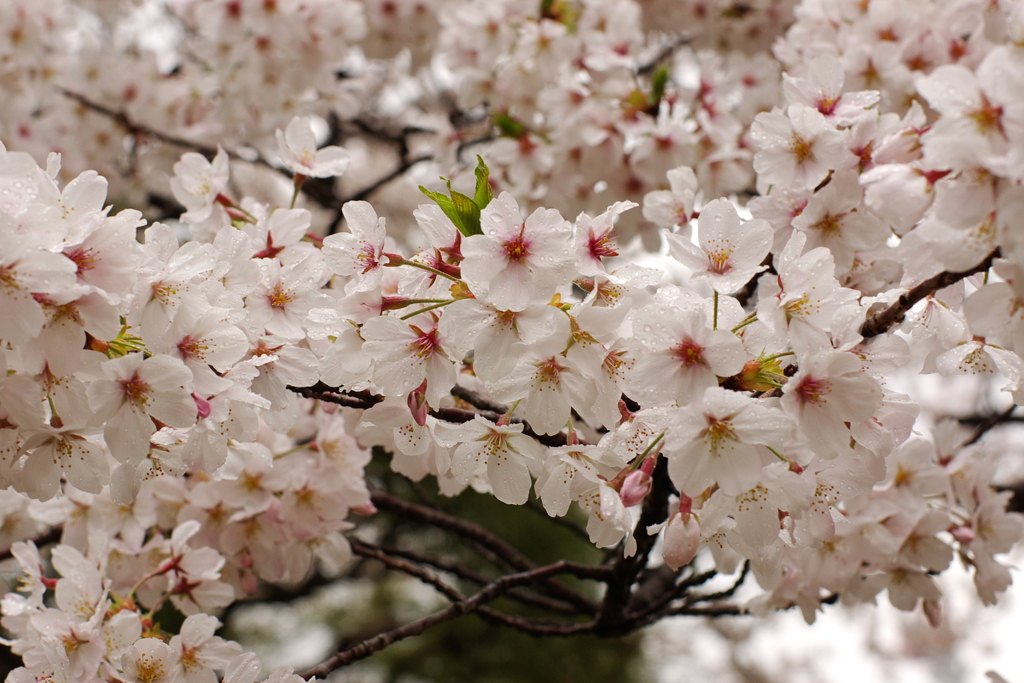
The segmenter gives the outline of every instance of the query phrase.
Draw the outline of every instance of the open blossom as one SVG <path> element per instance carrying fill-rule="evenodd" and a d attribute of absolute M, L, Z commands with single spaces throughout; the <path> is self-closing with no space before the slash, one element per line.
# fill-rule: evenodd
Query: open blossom
<path fill-rule="evenodd" d="M 636 336 L 643 346 L 629 381 L 632 393 L 640 400 L 654 402 L 677 401 L 683 406 L 700 397 L 705 389 L 717 385 L 719 377 L 727 377 L 739 372 L 747 358 L 741 340 L 728 330 L 709 330 L 704 312 L 698 309 L 680 309 L 654 304 L 638 311 L 633 322 Z"/>
<path fill-rule="evenodd" d="M 429 316 L 407 322 L 388 315 L 370 319 L 363 327 L 361 333 L 365 341 L 362 352 L 374 359 L 373 381 L 387 396 L 402 397 L 426 381 L 426 399 L 429 406 L 436 408 L 455 384 L 456 374 L 452 353 L 445 338 L 434 321 Z"/>
<path fill-rule="evenodd" d="M 792 430 L 790 422 L 780 410 L 766 406 L 746 396 L 714 386 L 705 391 L 701 400 L 690 406 L 674 410 L 665 448 L 672 480 L 681 491 L 691 497 L 698 497 L 715 482 L 727 495 L 737 495 L 754 487 L 760 476 L 762 462 L 757 447 L 761 444 L 780 448 Z"/>
<path fill-rule="evenodd" d="M 130 683 L 170 683 L 175 679 L 177 672 L 176 655 L 168 645 L 158 638 L 142 638 L 126 649 L 121 659 L 121 664 L 125 679 Z"/>
<path fill-rule="evenodd" d="M 324 239 L 322 252 L 330 269 L 339 275 L 352 276 L 346 291 L 355 292 L 368 291 L 380 285 L 386 258 L 382 255 L 385 235 L 385 219 L 377 217 L 376 213 L 368 202 L 347 202 L 342 208 L 350 233 L 331 234 Z"/>
<path fill-rule="evenodd" d="M 175 199 L 187 208 L 187 213 L 181 217 L 186 222 L 199 223 L 206 220 L 212 212 L 216 198 L 225 190 L 229 179 L 229 161 L 227 153 L 218 146 L 217 154 L 212 161 L 208 161 L 203 155 L 193 152 L 183 154 L 180 160 L 173 165 L 174 175 L 169 184 Z"/>
<path fill-rule="evenodd" d="M 350 159 L 348 152 L 344 149 L 336 146 L 330 146 L 317 150 L 311 117 L 294 117 L 283 133 L 279 128 L 276 132 L 279 153 L 282 161 L 290 170 L 299 175 L 317 178 L 325 178 L 342 175 L 348 167 Z"/>
<path fill-rule="evenodd" d="M 755 275 L 766 268 L 761 264 L 772 245 L 773 231 L 768 222 L 760 219 L 741 222 L 735 207 L 728 199 L 717 199 L 707 204 L 698 218 L 698 247 L 681 235 L 666 234 L 672 256 L 681 263 L 693 270 L 695 279 L 706 279 L 715 290 L 724 293 L 731 293 L 742 287 Z"/>
<path fill-rule="evenodd" d="M 196 614 L 187 617 L 181 627 L 180 634 L 171 638 L 169 645 L 177 656 L 178 675 L 182 683 L 215 683 L 217 679 L 213 669 L 223 669 L 236 657 L 241 654 L 242 648 L 236 643 L 228 641 L 214 635 L 221 623 L 215 617 L 205 614 Z"/>
<path fill-rule="evenodd" d="M 667 176 L 671 190 L 659 190 L 651 192 L 644 196 L 643 217 L 662 228 L 671 228 L 685 226 L 694 215 L 695 206 L 701 203 L 702 194 L 698 188 L 698 182 L 692 167 L 682 166 L 668 171 Z"/>
<path fill-rule="evenodd" d="M 577 217 L 574 246 L 578 261 L 578 271 L 580 275 L 589 276 L 606 273 L 602 258 L 618 256 L 616 237 L 614 230 L 614 222 L 620 214 L 637 206 L 634 202 L 615 202 L 604 212 L 594 218 L 583 212 Z"/>
<path fill-rule="evenodd" d="M 108 360 L 102 367 L 106 379 L 93 381 L 88 388 L 89 399 L 94 407 L 97 420 L 104 424 L 104 438 L 112 454 L 121 462 L 142 460 L 149 451 L 150 437 L 155 430 L 154 419 L 173 427 L 187 428 L 195 423 L 197 412 L 196 404 L 192 397 L 192 374 L 180 359 L 161 354 L 144 360 L 142 352 Z"/>
<path fill-rule="evenodd" d="M 813 58 L 808 66 L 807 76 L 803 78 L 793 77 L 787 74 L 783 74 L 783 89 L 789 102 L 803 104 L 814 108 L 829 120 L 841 125 L 851 125 L 868 116 L 874 116 L 867 109 L 878 102 L 880 94 L 876 91 L 842 92 L 845 76 L 843 64 L 834 56 L 829 53 Z"/>
<path fill-rule="evenodd" d="M 851 448 L 849 430 L 845 425 L 869 419 L 882 402 L 881 389 L 876 380 L 861 371 L 859 359 L 851 353 L 824 351 L 801 359 L 799 372 L 786 384 L 783 403 L 789 414 L 796 416 L 801 431 L 814 451 L 824 457 L 833 458 Z"/>
<path fill-rule="evenodd" d="M 477 415 L 473 421 L 458 426 L 439 422 L 435 428 L 438 439 L 442 444 L 455 448 L 451 463 L 452 473 L 460 480 L 467 481 L 484 472 L 497 500 L 510 504 L 519 505 L 525 503 L 532 485 L 531 470 L 539 467 L 543 454 L 543 449 L 534 439 L 523 434 L 523 424 L 497 425 Z"/>
<path fill-rule="evenodd" d="M 575 259 L 569 244 L 570 226 L 555 209 L 537 209 L 524 222 L 516 202 L 510 194 L 502 193 L 481 212 L 481 224 L 484 234 L 471 236 L 464 241 L 462 251 L 465 258 L 462 264 L 462 274 L 474 293 L 493 304 L 498 310 L 523 311 L 534 298 L 550 299 L 557 287 L 568 284 L 571 279 Z"/>
<path fill-rule="evenodd" d="M 785 114 L 778 112 L 767 112 L 758 115 L 751 128 L 751 136 L 760 148 L 754 158 L 754 167 L 758 174 L 760 183 L 766 186 L 812 188 L 825 179 L 829 171 L 852 167 L 856 160 L 847 149 L 842 135 L 815 109 L 802 104 L 791 104 Z"/>

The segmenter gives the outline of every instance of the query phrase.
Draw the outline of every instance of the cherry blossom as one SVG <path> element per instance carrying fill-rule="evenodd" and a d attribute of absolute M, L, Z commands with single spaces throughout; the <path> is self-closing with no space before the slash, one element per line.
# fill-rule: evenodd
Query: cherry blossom
<path fill-rule="evenodd" d="M 500 310 L 522 311 L 538 295 L 546 299 L 553 294 L 556 287 L 566 284 L 571 280 L 571 270 L 574 259 L 568 242 L 570 227 L 557 211 L 538 209 L 523 221 L 517 204 L 510 194 L 504 193 L 492 201 L 481 214 L 480 220 L 485 234 L 469 236 L 464 242 L 462 272 L 471 288 Z"/>
<path fill-rule="evenodd" d="M 762 262 L 771 247 L 772 231 L 767 222 L 759 219 L 742 223 L 733 204 L 722 198 L 708 203 L 702 211 L 698 220 L 698 248 L 678 235 L 667 234 L 672 257 L 694 270 L 694 279 L 707 279 L 715 290 L 724 293 L 732 293 L 748 282 L 753 277 L 764 269 Z"/>
<path fill-rule="evenodd" d="M 312 121 L 309 117 L 294 117 L 283 133 L 279 128 L 276 132 L 279 154 L 283 163 L 296 174 L 317 178 L 323 178 L 342 175 L 349 165 L 349 155 L 342 147 L 330 146 L 317 150 Z"/>

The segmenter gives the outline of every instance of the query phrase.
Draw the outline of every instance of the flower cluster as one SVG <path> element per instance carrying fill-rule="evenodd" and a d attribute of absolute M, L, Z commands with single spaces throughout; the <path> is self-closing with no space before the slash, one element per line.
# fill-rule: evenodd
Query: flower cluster
<path fill-rule="evenodd" d="M 4 537 L 23 570 L 22 586 L 2 600 L 3 623 L 25 665 L 12 680 L 215 681 L 256 683 L 260 663 L 217 635 L 216 611 L 256 591 L 259 581 L 299 581 L 314 564 L 334 575 L 350 560 L 349 515 L 375 513 L 364 471 L 373 450 L 389 452 L 391 469 L 415 481 L 431 475 L 446 496 L 471 488 L 514 506 L 536 498 L 551 517 L 579 514 L 593 544 L 630 556 L 660 533 L 660 556 L 673 571 L 699 561 L 727 574 L 748 563 L 762 591 L 744 608 L 757 613 L 798 605 L 810 622 L 825 601 L 870 602 L 884 589 L 894 606 L 942 618 L 936 580 L 957 555 L 972 569 L 980 600 L 992 604 L 1011 579 L 998 557 L 1024 536 L 1024 524 L 991 485 L 999 453 L 945 421 L 927 435 L 909 375 L 993 375 L 1015 403 L 1024 388 L 1024 244 L 1014 227 L 1024 206 L 1024 131 L 1018 114 L 1024 64 L 1024 13 L 985 2 L 803 3 L 775 51 L 779 62 L 751 54 L 786 25 L 792 3 L 673 3 L 674 22 L 716 27 L 728 56 L 646 34 L 660 1 L 588 0 L 577 2 L 321 2 L 173 0 L 161 8 L 183 30 L 174 73 L 119 73 L 83 28 L 75 69 L 60 60 L 57 41 L 26 37 L 45 24 L 71 32 L 57 13 L 18 1 L 16 36 L 40 52 L 5 58 L 5 82 L 25 83 L 25 92 L 0 104 L 0 218 L 0 479 Z M 164 164 L 172 176 L 158 187 L 185 208 L 165 224 L 107 206 L 108 181 L 94 170 L 66 173 L 111 139 L 113 126 L 129 128 L 125 177 L 160 163 L 141 140 L 197 144 Z M 369 143 L 396 148 L 404 173 L 422 148 L 449 180 L 389 202 L 361 190 L 340 195 L 377 154 Z M 74 105 L 95 135 L 40 165 L 31 154 Z M 35 58 L 50 64 L 64 93 L 35 94 Z M 32 539 L 58 524 L 63 530 L 46 566 Z M 155 616 L 168 608 L 186 616 L 179 633 L 162 631 Z M 118 196 L 157 191 L 148 177 L 122 181 Z M 640 521 L 656 496 L 671 497 L 668 516 Z M 481 153 L 474 169 L 459 156 L 470 143 Z M 481 119 L 489 129 L 478 141 L 466 137 Z M 401 133 L 374 124 L 393 114 Z"/>

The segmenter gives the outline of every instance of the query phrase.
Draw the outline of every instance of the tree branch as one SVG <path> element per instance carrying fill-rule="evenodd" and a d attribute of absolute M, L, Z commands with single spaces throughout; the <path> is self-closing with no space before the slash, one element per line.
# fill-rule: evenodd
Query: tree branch
<path fill-rule="evenodd" d="M 460 562 L 426 555 L 418 552 L 387 546 L 376 546 L 382 551 L 393 557 L 401 557 L 420 564 L 424 564 L 454 575 L 462 579 L 484 586 L 491 582 L 491 578 L 467 568 Z M 566 602 L 512 588 L 506 596 L 527 605 L 560 613 L 573 615 L 581 613 L 579 609 Z"/>
<path fill-rule="evenodd" d="M 865 338 L 874 337 L 887 331 L 893 326 L 902 322 L 906 313 L 917 303 L 929 295 L 953 284 L 976 273 L 987 271 L 991 266 L 993 261 L 1000 256 L 1001 250 L 997 248 L 975 267 L 963 272 L 943 272 L 921 283 L 900 296 L 898 300 L 886 309 L 867 319 L 861 328 L 861 335 Z"/>
<path fill-rule="evenodd" d="M 390 569 L 407 574 L 433 587 L 453 602 L 465 600 L 466 596 L 431 573 L 409 562 L 393 557 L 380 547 L 350 537 L 350 544 L 355 554 L 377 560 Z M 529 618 L 518 615 L 510 615 L 486 606 L 481 606 L 475 611 L 479 616 L 493 625 L 506 626 L 537 636 L 558 635 L 568 635 L 575 632 L 575 624 L 565 623 L 544 619 Z M 517 589 L 511 589 L 505 594 L 510 596 Z M 485 581 L 484 585 L 490 585 Z"/>
<path fill-rule="evenodd" d="M 383 401 L 381 397 L 364 392 L 354 393 L 339 390 L 320 382 L 310 387 L 287 386 L 288 389 L 305 397 L 357 409 L 367 409 Z M 487 401 L 473 392 L 462 388 L 457 385 L 452 390 L 452 394 L 462 398 L 460 394 L 477 397 L 488 405 L 504 408 L 502 412 L 483 409 L 471 410 L 449 407 L 443 407 L 429 412 L 431 416 L 441 420 L 454 423 L 463 423 L 471 421 L 478 415 L 496 423 L 508 412 L 506 407 Z M 537 434 L 524 419 L 514 416 L 508 421 L 524 425 L 523 433 L 544 445 L 556 447 L 567 445 L 567 435 L 561 432 L 553 435 Z"/>
<path fill-rule="evenodd" d="M 480 544 L 492 552 L 513 569 L 524 571 L 535 569 L 536 565 L 513 546 L 483 527 L 432 508 L 414 504 L 380 490 L 371 490 L 371 500 L 378 509 L 387 510 L 403 516 L 412 518 L 451 532 Z M 597 604 L 569 587 L 557 581 L 542 582 L 552 594 L 574 605 L 585 613 L 592 614 L 598 610 Z M 604 581 L 610 578 L 609 568 L 563 561 L 561 573 L 571 573 L 581 578 Z"/>
<path fill-rule="evenodd" d="M 633 629 L 625 613 L 631 601 L 633 586 L 642 569 L 646 566 L 650 552 L 658 536 L 643 534 L 637 540 L 637 548 L 635 554 L 631 557 L 620 556 L 611 566 L 612 577 L 607 583 L 607 590 L 598 615 L 598 627 L 595 632 L 599 635 L 610 636 L 619 636 Z M 673 490 L 667 469 L 667 459 L 659 458 L 652 476 L 652 487 L 645 500 L 637 528 L 643 532 L 650 526 L 664 521 L 668 515 L 668 498 Z"/>
<path fill-rule="evenodd" d="M 970 445 L 977 442 L 991 429 L 999 424 L 1010 420 L 1012 414 L 1018 406 L 1012 403 L 1005 411 L 993 415 L 978 424 L 969 440 L 964 443 L 964 446 Z"/>
<path fill-rule="evenodd" d="M 576 573 L 572 563 L 560 561 L 553 564 L 501 577 L 490 583 L 472 596 L 456 602 L 446 608 L 426 617 L 372 637 L 342 652 L 337 653 L 319 665 L 299 674 L 308 680 L 313 677 L 324 678 L 334 670 L 365 658 L 396 642 L 422 633 L 428 629 L 440 624 L 479 610 L 484 605 L 515 587 L 540 582 L 562 573 Z M 577 624 L 567 625 L 559 635 L 570 635 L 594 630 L 594 621 Z"/>

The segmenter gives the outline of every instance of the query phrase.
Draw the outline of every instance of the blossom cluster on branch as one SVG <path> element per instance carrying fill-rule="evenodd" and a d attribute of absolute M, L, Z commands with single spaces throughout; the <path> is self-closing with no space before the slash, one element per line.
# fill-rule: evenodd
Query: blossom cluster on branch
<path fill-rule="evenodd" d="M 68 8 L 110 30 L 125 26 L 100 3 L 59 1 L 52 6 L 14 2 L 1 64 L 20 95 L 0 102 L 0 476 L 4 541 L 22 568 L 22 584 L 0 602 L 13 651 L 25 660 L 11 680 L 215 681 L 253 683 L 262 676 L 256 657 L 216 635 L 218 610 L 257 592 L 259 582 L 300 582 L 314 570 L 334 577 L 358 554 L 426 582 L 453 602 L 439 613 L 367 640 L 305 674 L 321 676 L 407 636 L 469 612 L 535 634 L 621 634 L 674 614 L 758 614 L 798 606 L 810 623 L 825 602 L 870 603 L 884 590 L 893 605 L 940 622 L 942 597 L 934 577 L 960 557 L 986 605 L 1010 584 L 1009 569 L 996 558 L 1024 536 L 1024 523 L 991 484 L 999 454 L 945 422 L 926 435 L 906 378 L 919 374 L 995 376 L 1016 403 L 1024 397 L 1024 242 L 1018 237 L 1024 178 L 1024 15 L 1018 3 L 944 2 L 665 3 L 656 0 L 366 2 L 174 0 L 146 5 L 177 31 L 174 71 L 161 72 L 155 52 L 121 72 L 104 66 L 118 56 L 88 26 L 63 25 Z M 617 550 L 604 565 L 534 564 L 485 530 L 372 489 L 363 472 L 374 450 L 388 452 L 391 470 L 416 482 L 430 476 L 447 497 L 471 487 L 511 506 L 537 499 L 550 518 L 566 517 L 574 503 L 594 545 Z M 431 572 L 455 570 L 444 562 L 343 534 L 381 507 L 478 542 L 508 572 L 466 595 Z M 583 620 L 531 621 L 486 606 L 504 594 Z M 735 588 L 714 595 L 693 592 L 712 576 L 742 568 Z M 599 602 L 555 580 L 560 573 L 605 584 Z M 155 616 L 170 605 L 186 617 L 178 634 L 163 630 Z M 150 224 L 143 215 L 171 198 L 183 207 Z M 760 590 L 740 604 L 733 594 L 750 572 Z M 108 179 L 110 174 L 122 210 L 107 205 Z M 117 48 L 143 49 L 123 34 Z M 29 152 L 49 152 L 44 169 Z"/>

